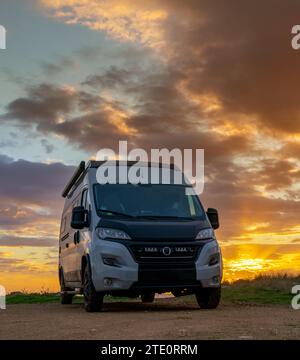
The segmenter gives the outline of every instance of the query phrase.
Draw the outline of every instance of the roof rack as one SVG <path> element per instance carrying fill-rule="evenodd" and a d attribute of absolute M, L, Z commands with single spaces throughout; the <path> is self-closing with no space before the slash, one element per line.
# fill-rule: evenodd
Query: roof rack
<path fill-rule="evenodd" d="M 136 160 L 106 160 L 100 161 L 94 160 L 90 160 L 87 164 L 86 168 L 97 168 L 102 165 L 111 163 L 117 166 L 123 165 L 132 166 L 138 163 L 140 161 Z M 167 166 L 171 167 L 170 168 L 170 169 L 174 169 L 175 167 L 174 163 L 168 164 L 170 165 L 159 162 L 158 163 L 144 162 L 142 161 L 141 163 L 149 167 L 153 166 L 154 165 L 158 166 L 161 168 Z"/>
<path fill-rule="evenodd" d="M 85 170 L 85 161 L 81 161 L 79 165 L 69 182 L 66 186 L 62 193 L 62 197 L 66 197 L 71 189 L 74 185 L 78 179 L 82 174 Z"/>
<path fill-rule="evenodd" d="M 66 198 L 68 194 L 77 181 L 84 172 L 89 168 L 97 168 L 102 165 L 108 162 L 107 161 L 102 161 L 90 160 L 86 166 L 85 161 L 81 161 L 78 167 L 70 180 L 64 189 L 62 193 L 62 197 Z M 117 160 L 112 162 L 117 166 L 121 166 L 121 165 L 126 163 L 128 167 L 132 166 L 138 162 L 139 161 L 135 161 L 129 160 L 127 162 L 123 160 Z M 154 164 L 150 162 L 145 162 L 144 164 L 149 167 L 150 167 Z M 164 165 L 166 164 L 160 163 L 155 164 L 161 168 L 167 165 Z M 175 169 L 175 168 L 174 164 L 170 164 L 170 169 Z"/>

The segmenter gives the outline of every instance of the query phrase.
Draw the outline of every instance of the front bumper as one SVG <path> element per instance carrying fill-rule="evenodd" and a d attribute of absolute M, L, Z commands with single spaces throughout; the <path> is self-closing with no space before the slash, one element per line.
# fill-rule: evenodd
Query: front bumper
<path fill-rule="evenodd" d="M 162 261 L 158 259 L 153 259 L 153 261 L 145 261 L 139 258 L 133 253 L 130 245 L 114 241 L 108 241 L 102 240 L 94 242 L 90 250 L 90 259 L 92 271 L 93 282 L 97 291 L 105 292 L 130 291 L 146 290 L 154 292 L 159 292 L 170 291 L 173 289 L 192 289 L 202 287 L 216 287 L 220 286 L 222 275 L 222 263 L 221 256 L 218 264 L 210 266 L 208 263 L 211 255 L 220 251 L 217 241 L 210 241 L 202 245 L 194 259 L 187 261 L 179 258 L 175 259 L 167 258 Z M 103 258 L 107 258 L 114 259 L 116 266 L 107 265 L 103 263 Z M 152 246 L 156 246 L 160 244 L 152 242 Z M 144 245 L 140 243 L 139 246 Z"/>

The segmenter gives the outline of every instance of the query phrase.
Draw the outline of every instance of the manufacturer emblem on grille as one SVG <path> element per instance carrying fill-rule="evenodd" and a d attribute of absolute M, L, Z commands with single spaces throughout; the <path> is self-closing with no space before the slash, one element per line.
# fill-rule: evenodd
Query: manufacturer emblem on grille
<path fill-rule="evenodd" d="M 164 247 L 162 250 L 163 255 L 168 256 L 171 254 L 171 250 L 172 251 L 170 247 Z"/>

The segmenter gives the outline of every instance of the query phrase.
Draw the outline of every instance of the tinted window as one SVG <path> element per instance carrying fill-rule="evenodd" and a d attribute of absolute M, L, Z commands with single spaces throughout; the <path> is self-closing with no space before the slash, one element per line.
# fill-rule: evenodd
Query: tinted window
<path fill-rule="evenodd" d="M 109 215 L 108 211 L 117 212 L 134 216 L 191 217 L 204 218 L 205 215 L 199 199 L 196 195 L 185 195 L 186 186 L 166 185 L 154 185 L 110 184 L 102 185 L 98 184 L 94 186 L 95 192 L 95 201 L 98 212 L 102 210 L 109 216 L 114 216 L 113 212 Z"/>
<path fill-rule="evenodd" d="M 86 189 L 84 189 L 82 193 L 81 203 L 82 207 L 83 205 L 86 210 L 87 208 L 87 198 L 88 190 Z"/>

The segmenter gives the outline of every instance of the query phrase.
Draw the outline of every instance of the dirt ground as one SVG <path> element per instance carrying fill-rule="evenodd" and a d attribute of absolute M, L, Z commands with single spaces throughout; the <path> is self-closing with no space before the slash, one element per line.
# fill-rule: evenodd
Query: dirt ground
<path fill-rule="evenodd" d="M 233 305 L 221 304 L 217 310 L 200 310 L 197 305 L 191 305 L 179 304 L 169 299 L 160 299 L 151 304 L 144 304 L 137 302 L 122 302 L 105 304 L 103 312 L 97 313 L 86 313 L 81 304 L 67 305 L 53 304 L 32 304 L 8 305 L 6 310 L 0 310 L 0 339 L 135 339 L 162 339 L 166 340 L 209 339 L 300 339 L 300 311 L 293 310 L 286 306 L 261 306 Z"/>

